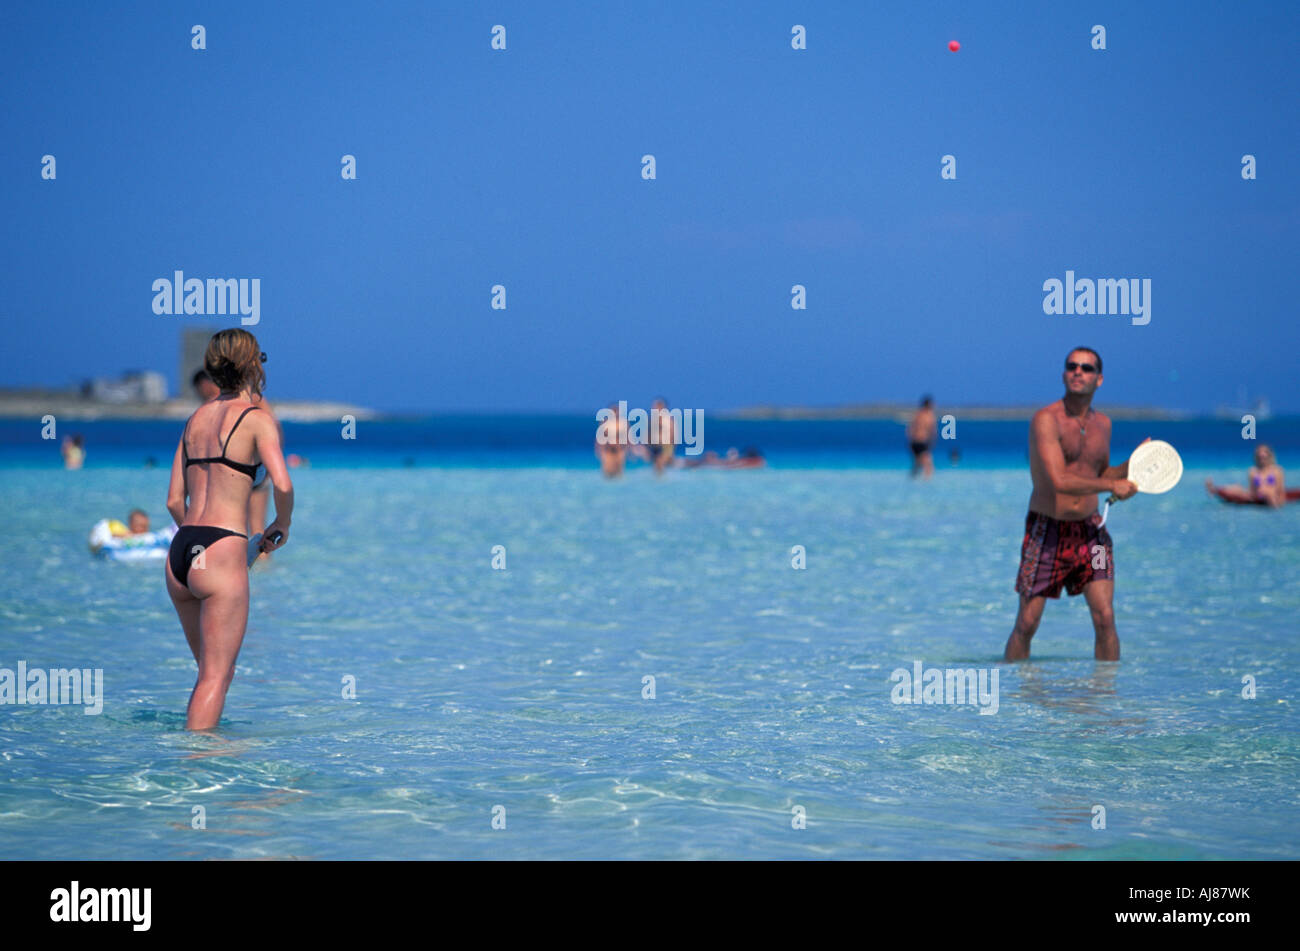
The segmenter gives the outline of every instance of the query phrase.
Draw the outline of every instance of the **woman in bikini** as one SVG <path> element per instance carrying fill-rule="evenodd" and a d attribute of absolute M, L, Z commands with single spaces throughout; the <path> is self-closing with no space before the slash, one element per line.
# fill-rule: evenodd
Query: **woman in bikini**
<path fill-rule="evenodd" d="M 247 517 L 249 500 L 259 464 L 264 465 L 274 489 L 276 518 L 265 530 L 261 550 L 272 551 L 287 543 L 293 504 L 293 490 L 284 461 L 276 421 L 257 405 L 266 380 L 261 364 L 265 359 L 254 336 L 243 329 L 226 329 L 212 336 L 205 355 L 206 371 L 221 391 L 218 397 L 200 406 L 187 422 L 173 461 L 167 508 L 179 526 L 165 566 L 166 584 L 199 670 L 187 711 L 187 729 L 209 730 L 218 724 L 246 628 L 249 606 Z"/>
<path fill-rule="evenodd" d="M 1213 494 L 1234 500 L 1245 502 L 1261 503 L 1274 507 L 1280 507 L 1286 504 L 1287 498 L 1284 480 L 1284 470 L 1277 464 L 1274 454 L 1269 446 L 1261 444 L 1255 449 L 1255 465 L 1248 472 L 1249 488 L 1243 488 L 1236 486 L 1215 486 L 1212 479 L 1206 479 L 1207 489 Z"/>

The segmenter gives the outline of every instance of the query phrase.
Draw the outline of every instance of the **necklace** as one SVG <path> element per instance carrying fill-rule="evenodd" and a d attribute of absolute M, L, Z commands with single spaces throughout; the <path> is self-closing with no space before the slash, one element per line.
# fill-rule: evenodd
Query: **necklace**
<path fill-rule="evenodd" d="M 1082 435 L 1086 435 L 1086 422 L 1092 413 L 1093 412 L 1090 407 L 1088 409 L 1079 421 L 1080 429 Z"/>

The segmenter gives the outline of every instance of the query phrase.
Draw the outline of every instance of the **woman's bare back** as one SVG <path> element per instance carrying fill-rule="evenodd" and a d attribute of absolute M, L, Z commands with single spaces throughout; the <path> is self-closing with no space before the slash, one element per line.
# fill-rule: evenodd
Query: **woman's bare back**
<path fill-rule="evenodd" d="M 215 460 L 224 455 L 225 459 L 236 464 L 255 466 L 261 462 L 256 453 L 254 427 L 249 425 L 250 417 L 259 412 L 259 407 L 242 399 L 215 399 L 200 406 L 190 418 L 184 437 L 184 453 L 190 462 L 185 467 L 185 483 L 189 500 L 183 524 L 216 526 L 244 533 L 247 523 L 247 510 L 254 478 L 220 461 L 194 462 L 199 459 Z"/>

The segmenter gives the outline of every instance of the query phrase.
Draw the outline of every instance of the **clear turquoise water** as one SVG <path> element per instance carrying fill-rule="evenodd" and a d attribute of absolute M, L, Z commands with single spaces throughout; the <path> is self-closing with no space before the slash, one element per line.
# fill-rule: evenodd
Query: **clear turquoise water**
<path fill-rule="evenodd" d="M 1123 504 L 1111 516 L 1118 570 L 1117 614 L 1124 658 L 1118 666 L 1093 663 L 1091 626 L 1082 599 L 1050 603 L 1029 664 L 1001 668 L 999 712 L 981 717 L 972 707 L 892 705 L 890 672 L 900 666 L 994 667 L 1014 616 L 1013 583 L 1029 484 L 1012 459 L 1005 468 L 942 470 L 932 485 L 912 484 L 895 471 L 850 468 L 678 473 L 658 483 L 643 469 L 609 485 L 587 467 L 321 468 L 295 472 L 299 506 L 290 546 L 254 578 L 251 623 L 219 737 L 189 735 L 181 728 L 194 668 L 156 565 L 97 562 L 83 546 L 90 524 L 142 500 L 159 520 L 166 473 L 135 468 L 0 468 L 9 531 L 0 542 L 0 665 L 104 667 L 107 699 L 100 717 L 69 707 L 0 707 L 0 856 L 7 858 L 1241 858 L 1300 857 L 1297 718 L 1300 505 L 1278 512 L 1221 506 L 1199 488 L 1207 470 L 1190 469 L 1177 492 Z M 791 569 L 791 546 L 807 547 L 807 571 Z M 505 545 L 508 570 L 491 570 L 491 548 Z M 1258 698 L 1242 700 L 1242 676 L 1256 677 Z M 341 699 L 344 676 L 356 677 L 358 700 Z M 656 699 L 641 699 L 642 676 L 656 676 Z M 1093 805 L 1105 805 L 1107 829 L 1091 828 Z M 793 806 L 806 808 L 807 829 L 791 829 Z M 192 807 L 205 807 L 207 829 L 191 829 Z M 506 807 L 506 830 L 490 828 L 495 805 Z"/>

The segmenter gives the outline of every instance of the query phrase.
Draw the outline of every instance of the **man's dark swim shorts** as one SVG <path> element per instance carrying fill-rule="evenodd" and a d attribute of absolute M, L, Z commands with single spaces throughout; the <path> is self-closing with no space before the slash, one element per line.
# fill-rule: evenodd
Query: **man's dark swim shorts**
<path fill-rule="evenodd" d="M 1098 512 L 1081 521 L 1059 520 L 1031 511 L 1027 516 L 1019 572 L 1014 590 L 1027 597 L 1044 596 L 1058 599 L 1062 586 L 1071 597 L 1080 594 L 1088 583 L 1099 580 L 1114 580 L 1112 539 L 1104 527 L 1099 527 L 1102 518 Z"/>

